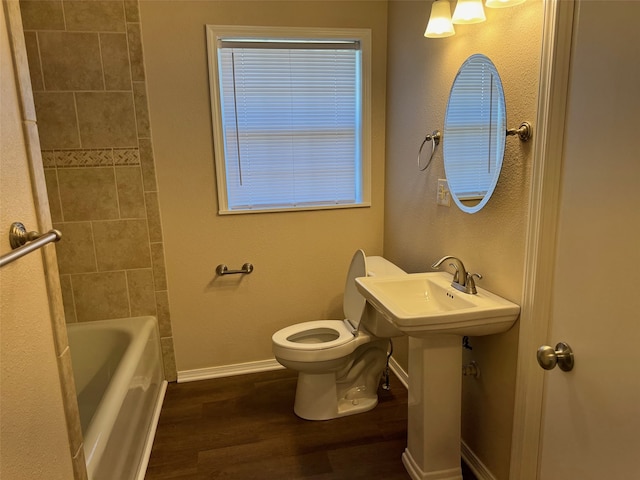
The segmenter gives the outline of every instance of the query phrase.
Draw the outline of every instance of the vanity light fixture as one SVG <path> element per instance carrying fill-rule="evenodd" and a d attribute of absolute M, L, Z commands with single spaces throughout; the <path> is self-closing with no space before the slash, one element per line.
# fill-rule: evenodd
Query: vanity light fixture
<path fill-rule="evenodd" d="M 473 24 L 486 21 L 482 0 L 458 0 L 452 19 L 452 23 L 457 24 Z"/>
<path fill-rule="evenodd" d="M 485 6 L 491 8 L 502 8 L 514 6 L 525 2 L 525 0 L 485 0 Z"/>
<path fill-rule="evenodd" d="M 448 0 L 435 0 L 432 5 L 430 17 L 425 31 L 424 36 L 428 38 L 444 38 L 456 34 L 452 22 L 450 4 Z"/>
<path fill-rule="evenodd" d="M 424 36 L 428 38 L 443 38 L 455 35 L 455 30 L 453 24 L 472 24 L 486 21 L 482 0 L 458 0 L 452 18 L 449 0 L 434 0 L 432 4 L 431 12 L 427 27 L 425 31 Z M 485 5 L 490 8 L 504 8 L 518 5 L 523 3 L 527 0 L 485 0 Z"/>

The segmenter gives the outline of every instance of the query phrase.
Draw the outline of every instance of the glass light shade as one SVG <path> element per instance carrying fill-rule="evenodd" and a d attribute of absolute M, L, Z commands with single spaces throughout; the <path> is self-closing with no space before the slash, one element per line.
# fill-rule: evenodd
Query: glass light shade
<path fill-rule="evenodd" d="M 525 0 L 486 0 L 485 5 L 490 8 L 503 8 L 518 5 L 525 2 Z"/>
<path fill-rule="evenodd" d="M 425 31 L 424 36 L 428 38 L 442 38 L 451 36 L 455 34 L 455 31 L 451 19 L 451 15 L 450 4 L 448 0 L 436 0 L 432 5 L 431 14 Z"/>
<path fill-rule="evenodd" d="M 471 24 L 483 22 L 486 18 L 481 0 L 458 0 L 452 19 L 453 24 Z"/>

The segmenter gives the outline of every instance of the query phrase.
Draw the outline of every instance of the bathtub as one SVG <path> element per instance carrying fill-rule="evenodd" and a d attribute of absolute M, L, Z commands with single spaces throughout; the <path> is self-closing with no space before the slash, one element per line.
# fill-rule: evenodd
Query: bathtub
<path fill-rule="evenodd" d="M 156 318 L 149 316 L 69 324 L 67 328 L 81 423 L 88 476 L 90 480 L 142 480 L 144 476 L 167 383 L 164 378 L 159 337 Z"/>

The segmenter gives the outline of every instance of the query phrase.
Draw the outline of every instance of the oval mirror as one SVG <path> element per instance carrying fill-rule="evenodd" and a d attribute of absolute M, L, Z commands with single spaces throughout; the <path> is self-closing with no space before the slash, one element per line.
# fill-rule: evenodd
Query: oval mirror
<path fill-rule="evenodd" d="M 493 192 L 498 181 L 503 159 L 506 134 L 506 112 L 503 88 L 496 68 L 489 58 L 481 54 L 475 54 L 468 58 L 461 66 L 452 85 L 445 116 L 443 140 L 444 167 L 451 195 L 460 209 L 468 213 L 476 213 L 487 203 Z"/>

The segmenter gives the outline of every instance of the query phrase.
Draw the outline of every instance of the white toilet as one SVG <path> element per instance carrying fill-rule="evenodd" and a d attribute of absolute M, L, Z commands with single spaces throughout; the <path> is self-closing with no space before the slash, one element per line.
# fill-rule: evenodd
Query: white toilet
<path fill-rule="evenodd" d="M 325 420 L 368 411 L 376 406 L 378 401 L 377 392 L 379 382 L 386 363 L 388 338 L 403 335 L 376 312 L 358 292 L 355 282 L 356 277 L 405 274 L 405 272 L 384 258 L 375 256 L 367 258 L 362 250 L 357 250 L 353 258 L 347 276 L 344 294 L 344 308 L 345 320 L 323 320 L 300 323 L 281 329 L 271 337 L 274 356 L 283 366 L 299 371 L 294 408 L 295 415 L 308 420 Z"/>

